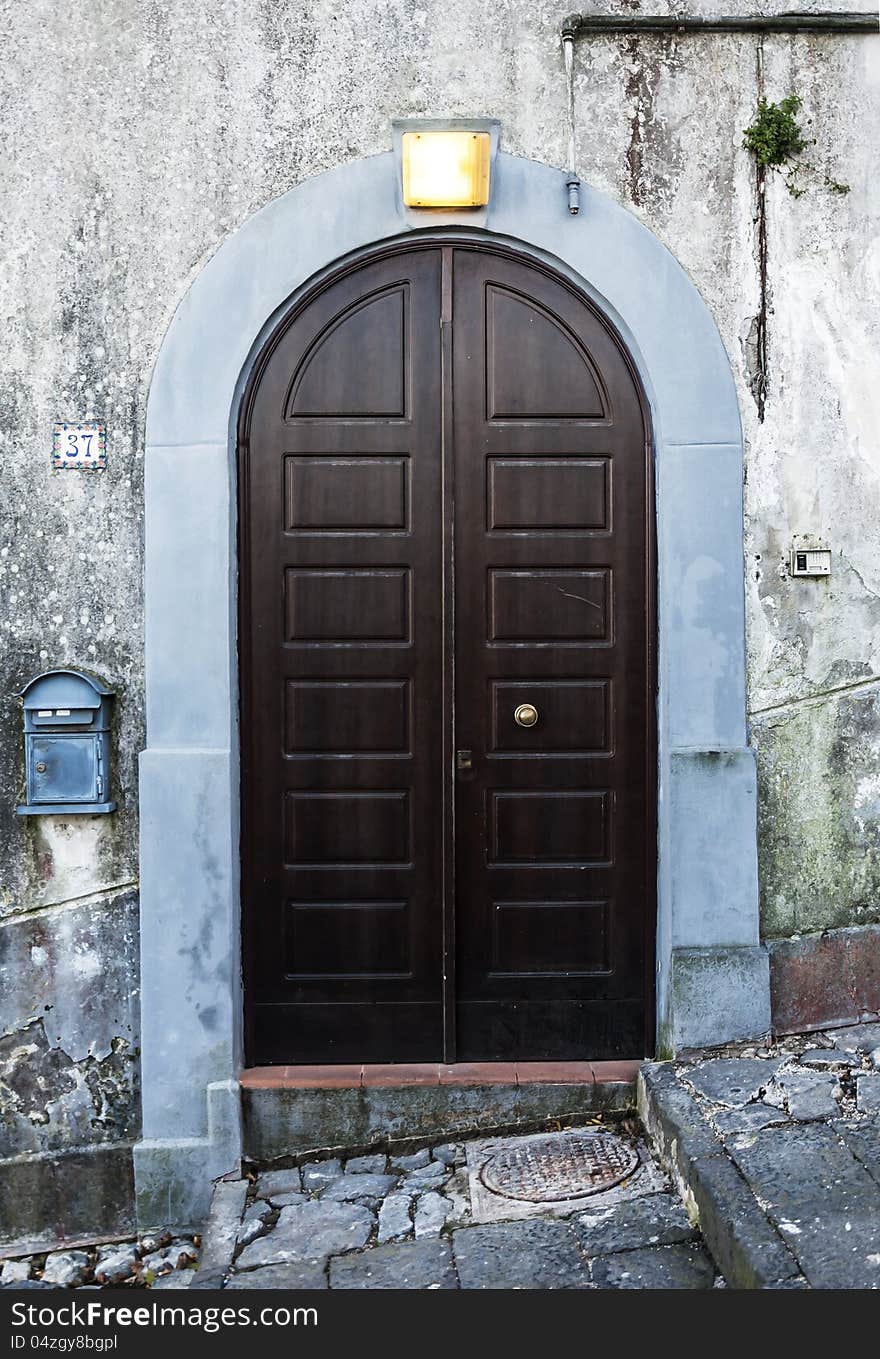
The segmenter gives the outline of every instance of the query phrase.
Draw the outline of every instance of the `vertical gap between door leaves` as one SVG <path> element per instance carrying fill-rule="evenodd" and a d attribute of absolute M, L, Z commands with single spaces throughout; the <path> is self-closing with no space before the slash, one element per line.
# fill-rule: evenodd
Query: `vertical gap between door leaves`
<path fill-rule="evenodd" d="M 442 595 L 443 669 L 441 689 L 442 715 L 443 807 L 442 825 L 443 843 L 442 906 L 443 928 L 443 1059 L 448 1065 L 456 1061 L 455 955 L 455 778 L 454 563 L 453 350 L 452 312 L 453 302 L 453 247 L 441 247 L 441 404 L 442 534 Z"/>

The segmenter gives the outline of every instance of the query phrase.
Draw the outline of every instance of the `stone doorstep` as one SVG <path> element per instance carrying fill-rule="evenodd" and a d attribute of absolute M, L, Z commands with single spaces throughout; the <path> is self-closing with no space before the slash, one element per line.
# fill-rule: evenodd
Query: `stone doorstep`
<path fill-rule="evenodd" d="M 461 1064 L 452 1068 L 429 1063 L 420 1067 L 262 1068 L 242 1075 L 243 1159 L 260 1164 L 280 1163 L 302 1157 L 371 1150 L 394 1146 L 401 1150 L 433 1142 L 453 1140 L 480 1133 L 529 1130 L 551 1119 L 587 1118 L 596 1113 L 625 1113 L 635 1108 L 635 1076 L 640 1063 L 549 1063 Z"/>
<path fill-rule="evenodd" d="M 620 1061 L 473 1063 L 442 1064 L 438 1063 L 265 1066 L 246 1069 L 239 1078 L 242 1089 L 314 1089 L 391 1088 L 453 1086 L 524 1086 L 536 1084 L 634 1084 L 641 1060 Z"/>

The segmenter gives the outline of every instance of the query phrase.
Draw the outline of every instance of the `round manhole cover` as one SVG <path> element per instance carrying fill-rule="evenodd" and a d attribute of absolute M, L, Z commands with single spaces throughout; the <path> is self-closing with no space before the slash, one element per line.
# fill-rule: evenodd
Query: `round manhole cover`
<path fill-rule="evenodd" d="M 537 1136 L 495 1153 L 483 1166 L 480 1177 L 488 1190 L 501 1196 L 534 1202 L 549 1202 L 584 1197 L 611 1188 L 632 1172 L 640 1164 L 637 1152 L 616 1136 L 603 1133 L 574 1133 Z"/>

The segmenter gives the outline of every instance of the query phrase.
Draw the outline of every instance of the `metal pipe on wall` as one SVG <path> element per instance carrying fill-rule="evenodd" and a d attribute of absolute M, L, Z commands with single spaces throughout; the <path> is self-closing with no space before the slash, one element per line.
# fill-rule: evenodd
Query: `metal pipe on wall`
<path fill-rule="evenodd" d="M 579 199 L 580 181 L 577 174 L 576 165 L 573 68 L 573 34 L 563 32 L 563 46 L 567 87 L 568 154 L 567 158 L 568 176 L 566 182 L 569 212 L 573 215 L 577 215 L 579 211 Z"/>
<path fill-rule="evenodd" d="M 880 12 L 848 12 L 832 13 L 790 12 L 771 15 L 712 16 L 675 15 L 570 15 L 562 22 L 561 33 L 566 72 L 568 144 L 566 183 L 569 213 L 578 214 L 580 183 L 576 168 L 573 56 L 575 38 L 582 35 L 674 33 L 679 34 L 741 33 L 745 34 L 804 33 L 840 36 L 862 33 L 880 34 Z"/>
<path fill-rule="evenodd" d="M 828 13 L 792 12 L 766 15 L 718 16 L 668 15 L 618 15 L 572 14 L 562 22 L 563 41 L 585 33 L 606 34 L 614 33 L 635 34 L 646 32 L 707 33 L 735 32 L 760 34 L 801 32 L 838 34 L 880 32 L 880 18 L 876 11 Z"/>

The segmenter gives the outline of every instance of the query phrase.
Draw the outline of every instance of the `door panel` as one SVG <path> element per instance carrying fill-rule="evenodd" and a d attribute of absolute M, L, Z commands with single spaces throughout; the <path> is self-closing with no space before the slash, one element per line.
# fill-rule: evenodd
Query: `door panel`
<path fill-rule="evenodd" d="M 483 251 L 462 248 L 455 252 L 453 292 L 456 617 L 456 745 L 473 751 L 473 768 L 456 783 L 457 1053 L 461 1059 L 606 1057 L 644 1052 L 645 939 L 649 897 L 646 851 L 648 714 L 645 435 L 638 394 L 623 356 L 600 320 L 565 285 L 533 267 Z M 519 727 L 513 713 L 524 702 L 538 708 L 537 724 Z"/>
<path fill-rule="evenodd" d="M 651 919 L 652 735 L 648 642 L 651 614 L 645 429 L 637 390 L 618 344 L 592 309 L 557 277 L 502 252 L 439 240 L 375 257 L 339 276 L 291 316 L 274 339 L 247 403 L 241 442 L 242 841 L 248 1061 L 254 1063 L 597 1058 L 646 1052 L 646 938 Z M 537 723 L 523 726 L 514 715 L 525 704 L 537 708 Z"/>
<path fill-rule="evenodd" d="M 487 527 L 489 532 L 542 529 L 550 531 L 579 532 L 610 529 L 610 460 L 606 458 L 528 458 L 510 459 L 489 457 L 487 461 L 488 479 Z"/>
<path fill-rule="evenodd" d="M 285 459 L 286 531 L 304 531 L 348 533 L 397 530 L 403 532 L 408 528 L 408 504 L 409 458 L 358 458 L 289 457 Z"/>
<path fill-rule="evenodd" d="M 487 279 L 483 290 L 485 323 L 486 412 L 489 420 L 522 419 L 534 420 L 574 418 L 604 419 L 607 403 L 603 397 L 601 380 L 591 362 L 588 350 L 581 346 L 577 330 L 568 328 L 561 316 L 543 308 L 534 296 L 517 291 L 523 280 L 509 275 L 511 287 Z"/>

